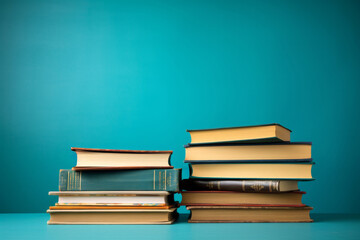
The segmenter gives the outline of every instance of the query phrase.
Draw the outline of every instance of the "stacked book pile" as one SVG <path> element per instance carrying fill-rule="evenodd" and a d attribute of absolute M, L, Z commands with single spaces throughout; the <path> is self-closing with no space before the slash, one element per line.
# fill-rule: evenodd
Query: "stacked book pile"
<path fill-rule="evenodd" d="M 188 130 L 191 136 L 191 143 L 185 146 L 186 153 L 185 162 L 190 163 L 190 179 L 181 181 L 182 195 L 182 205 L 186 205 L 191 212 L 189 222 L 311 222 L 310 213 L 311 208 L 302 203 L 303 192 L 298 190 L 298 181 L 312 180 L 311 169 L 313 164 L 311 156 L 311 142 L 290 142 L 290 130 L 278 124 L 269 124 L 245 127 L 198 130 Z"/>
<path fill-rule="evenodd" d="M 177 205 L 172 194 L 179 191 L 179 180 L 181 176 L 181 170 L 173 168 L 170 164 L 171 151 L 145 151 L 71 148 L 77 155 L 77 165 L 71 170 L 60 170 L 59 183 L 59 191 L 48 194 L 58 196 L 58 202 L 47 211 L 51 215 L 48 224 L 172 224 L 177 218 Z"/>

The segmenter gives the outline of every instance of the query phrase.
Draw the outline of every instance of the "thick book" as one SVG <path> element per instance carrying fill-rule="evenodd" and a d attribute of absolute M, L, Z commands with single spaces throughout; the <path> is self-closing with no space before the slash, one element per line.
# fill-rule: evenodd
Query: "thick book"
<path fill-rule="evenodd" d="M 134 150 L 123 150 L 105 149 L 83 148 L 76 148 L 72 147 L 71 150 L 77 154 L 77 165 L 72 170 L 101 170 L 132 169 L 152 169 L 156 168 L 163 169 L 168 169 L 173 168 L 170 164 L 170 158 L 173 151 L 156 151 Z"/>
<path fill-rule="evenodd" d="M 248 192 L 264 192 L 264 193 L 293 191 L 298 190 L 298 181 L 290 180 L 292 181 L 282 180 L 218 180 L 196 179 L 185 179 L 180 182 L 180 186 L 182 190 L 195 191 L 225 191 Z"/>
<path fill-rule="evenodd" d="M 191 136 L 191 144 L 207 144 L 229 142 L 275 142 L 290 141 L 290 136 L 291 130 L 286 128 L 281 125 L 276 123 L 259 125 L 247 126 L 233 127 L 223 128 L 203 129 L 195 130 L 187 130 Z"/>
<path fill-rule="evenodd" d="M 106 171 L 84 171 L 60 170 L 59 179 L 59 191 L 158 191 L 179 192 L 179 181 L 181 178 L 181 169 L 147 169 L 145 170 L 128 170 Z"/>
<path fill-rule="evenodd" d="M 190 164 L 190 172 L 191 178 L 235 179 L 265 179 L 269 180 L 272 179 L 295 180 L 312 180 L 311 170 L 314 163 L 244 163 L 224 163 L 222 164 Z"/>
<path fill-rule="evenodd" d="M 242 192 L 220 191 L 182 191 L 182 198 L 181 205 L 192 206 L 209 206 L 213 205 L 222 206 L 259 206 L 257 205 L 264 206 L 301 207 L 305 206 L 302 202 L 302 197 L 305 192 L 295 191 L 296 192 L 274 193 L 246 193 Z"/>
<path fill-rule="evenodd" d="M 166 206 L 170 204 L 174 204 L 174 199 L 173 195 L 168 192 L 164 191 L 64 191 L 60 192 L 49 192 L 49 195 L 53 195 L 58 196 L 58 201 L 55 206 L 114 206 L 118 207 L 119 206 L 123 207 L 128 206 L 136 207 L 141 206 L 157 207 L 162 206 Z"/>
<path fill-rule="evenodd" d="M 233 206 L 188 206 L 187 209 L 191 211 L 189 222 L 192 223 L 224 223 L 247 222 L 310 222 L 314 221 L 310 218 L 310 212 L 312 208 L 307 206 L 303 207 L 275 207 L 261 206 L 255 207 Z"/>
<path fill-rule="evenodd" d="M 50 220 L 46 223 L 51 224 L 170 224 L 177 220 L 178 215 L 175 207 L 171 209 L 94 209 L 60 210 L 46 210 L 50 215 Z"/>
<path fill-rule="evenodd" d="M 311 162 L 311 151 L 312 143 L 308 142 L 298 142 L 288 143 L 283 143 L 255 144 L 240 144 L 236 143 L 217 145 L 207 145 L 195 146 L 189 145 L 185 146 L 185 162 L 192 163 L 201 163 L 199 162 L 207 163 L 230 162 L 307 162 Z"/>

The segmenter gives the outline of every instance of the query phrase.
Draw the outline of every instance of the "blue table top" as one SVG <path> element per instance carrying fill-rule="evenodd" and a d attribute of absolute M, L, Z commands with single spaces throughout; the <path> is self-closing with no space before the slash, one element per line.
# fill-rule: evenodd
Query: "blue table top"
<path fill-rule="evenodd" d="M 64 240 L 77 239 L 85 239 L 89 240 L 94 239 L 100 240 L 109 239 L 157 239 L 155 240 L 168 239 L 178 240 L 181 239 L 205 239 L 209 240 L 214 239 L 220 240 L 227 239 L 288 239 L 324 239 L 328 240 L 333 239 L 360 239 L 360 215 L 330 214 L 312 214 L 313 223 L 211 223 L 191 224 L 187 222 L 187 215 L 181 215 L 178 221 L 172 225 L 47 225 L 48 215 L 44 213 L 32 214 L 0 214 L 0 239 L 35 239 L 39 240 L 44 239 L 60 239 Z"/>

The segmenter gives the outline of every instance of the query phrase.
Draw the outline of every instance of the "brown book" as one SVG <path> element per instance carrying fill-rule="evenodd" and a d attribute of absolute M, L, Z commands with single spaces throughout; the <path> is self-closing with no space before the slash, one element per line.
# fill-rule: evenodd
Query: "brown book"
<path fill-rule="evenodd" d="M 170 164 L 170 158 L 173 151 L 156 151 L 134 150 L 122 150 L 104 149 L 82 148 L 71 148 L 77 155 L 77 165 L 72 169 L 77 171 L 92 170 L 104 170 L 139 169 L 169 169 L 173 168 Z"/>
<path fill-rule="evenodd" d="M 189 220 L 190 223 L 222 223 L 245 222 L 310 222 L 314 221 L 310 218 L 310 211 L 312 208 L 307 206 L 305 207 L 270 207 L 266 206 L 258 207 L 230 206 L 190 206 L 186 209 L 191 210 L 191 214 Z"/>
<path fill-rule="evenodd" d="M 288 129 L 276 123 L 271 124 L 259 125 L 238 127 L 220 128 L 209 129 L 191 130 L 187 130 L 191 136 L 191 144 L 219 143 L 224 142 L 275 142 L 290 141 L 290 136 L 291 130 Z"/>
<path fill-rule="evenodd" d="M 299 191 L 295 192 L 277 193 L 247 193 L 224 191 L 185 191 L 181 193 L 182 197 L 181 205 L 193 206 L 214 205 L 233 205 L 254 206 L 258 205 L 265 206 L 263 205 L 274 206 L 301 207 L 306 206 L 302 202 L 302 197 L 305 192 L 301 192 Z"/>
<path fill-rule="evenodd" d="M 67 210 L 46 210 L 50 215 L 50 219 L 47 224 L 171 224 L 177 219 L 178 215 L 176 211 L 176 207 L 171 209 L 106 209 Z"/>
<path fill-rule="evenodd" d="M 193 179 L 183 179 L 180 184 L 182 190 L 193 191 L 224 191 L 247 192 L 262 192 L 266 193 L 279 192 L 286 192 L 299 190 L 298 187 L 298 181 L 290 180 L 228 180 L 221 180 Z"/>

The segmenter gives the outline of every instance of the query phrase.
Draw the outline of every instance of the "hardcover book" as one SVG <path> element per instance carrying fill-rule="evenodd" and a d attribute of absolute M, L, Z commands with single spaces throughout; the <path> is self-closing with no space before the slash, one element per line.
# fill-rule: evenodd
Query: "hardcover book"
<path fill-rule="evenodd" d="M 170 158 L 173 151 L 155 151 L 133 150 L 120 150 L 104 149 L 82 148 L 71 148 L 77 155 L 77 165 L 72 170 L 101 170 L 132 169 L 152 169 L 156 168 L 167 169 L 173 168 L 170 164 Z"/>
<path fill-rule="evenodd" d="M 171 224 L 177 219 L 178 215 L 175 208 L 167 209 L 100 209 L 68 210 L 46 210 L 50 215 L 50 219 L 47 224 Z"/>
<path fill-rule="evenodd" d="M 222 180 L 200 179 L 196 179 L 185 179 L 180 182 L 180 186 L 182 190 L 195 191 L 225 191 L 248 192 L 282 192 L 293 191 L 298 190 L 298 181 L 290 180 L 292 181 L 282 180 Z"/>
<path fill-rule="evenodd" d="M 117 207 L 132 206 L 136 207 L 141 206 L 156 207 L 165 206 L 170 204 L 174 204 L 174 200 L 173 195 L 168 192 L 160 191 L 64 191 L 60 192 L 49 192 L 49 195 L 53 195 L 58 196 L 58 201 L 55 206 L 115 206 Z"/>
<path fill-rule="evenodd" d="M 311 162 L 311 150 L 312 144 L 308 142 L 296 142 L 294 143 L 281 143 L 259 144 L 233 144 L 211 145 L 194 146 L 190 145 L 185 146 L 186 155 L 185 156 L 185 162 L 192 163 L 201 162 L 208 163 L 231 162 L 287 162 L 291 161 L 304 162 Z"/>
<path fill-rule="evenodd" d="M 312 208 L 307 206 L 303 207 L 271 207 L 265 206 L 261 207 L 227 206 L 190 206 L 186 208 L 191 211 L 189 222 L 194 223 L 221 223 L 244 222 L 310 222 L 314 221 L 310 218 L 310 211 Z"/>
<path fill-rule="evenodd" d="M 259 205 L 264 206 L 276 206 L 299 207 L 306 206 L 302 202 L 302 196 L 304 192 L 295 191 L 297 192 L 276 193 L 245 193 L 241 192 L 221 191 L 182 191 L 182 198 L 181 205 L 194 206 L 218 205 L 219 206 L 231 205 L 236 206 L 242 205 L 243 206 L 255 206 Z"/>
<path fill-rule="evenodd" d="M 190 164 L 190 173 L 192 178 L 203 178 L 226 179 L 267 179 L 300 180 L 312 180 L 311 170 L 313 165 L 313 163 L 268 163 L 237 163 L 233 164 L 229 163 L 222 164 Z"/>
<path fill-rule="evenodd" d="M 288 129 L 277 123 L 272 124 L 260 125 L 237 127 L 208 129 L 192 130 L 187 130 L 191 136 L 191 144 L 207 144 L 211 143 L 234 142 L 275 142 L 290 141 L 290 136 L 291 130 Z"/>
<path fill-rule="evenodd" d="M 158 191 L 179 192 L 179 181 L 181 178 L 181 169 L 147 169 L 145 170 L 128 170 L 106 171 L 84 171 L 60 170 L 59 181 L 59 191 Z"/>
<path fill-rule="evenodd" d="M 173 204 L 171 205 L 157 206 L 137 205 L 131 206 L 111 205 L 59 205 L 51 206 L 50 205 L 49 210 L 99 210 L 104 209 L 102 210 L 117 209 L 164 209 L 177 208 L 179 204 Z"/>

